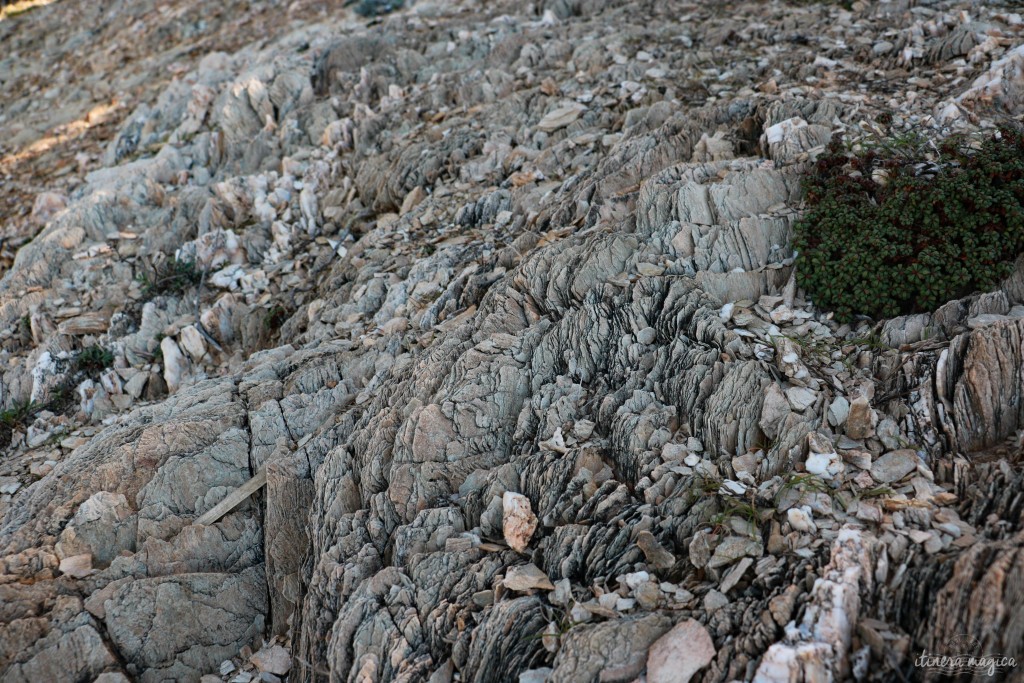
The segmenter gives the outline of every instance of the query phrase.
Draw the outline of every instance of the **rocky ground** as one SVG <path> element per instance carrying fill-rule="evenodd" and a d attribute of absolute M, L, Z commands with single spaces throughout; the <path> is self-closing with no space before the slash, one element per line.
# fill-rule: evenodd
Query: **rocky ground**
<path fill-rule="evenodd" d="M 913 662 L 965 634 L 979 651 L 1024 658 L 1024 261 L 1002 286 L 915 316 L 840 325 L 796 287 L 790 230 L 801 209 L 800 180 L 835 131 L 855 138 L 914 130 L 933 136 L 982 129 L 1024 114 L 1024 18 L 1009 4 L 958 1 L 685 3 L 590 0 L 421 2 L 377 19 L 321 3 L 61 0 L 0 19 L 0 199 L 5 253 L 0 293 L 0 681 L 734 681 L 912 680 L 937 677 Z"/>

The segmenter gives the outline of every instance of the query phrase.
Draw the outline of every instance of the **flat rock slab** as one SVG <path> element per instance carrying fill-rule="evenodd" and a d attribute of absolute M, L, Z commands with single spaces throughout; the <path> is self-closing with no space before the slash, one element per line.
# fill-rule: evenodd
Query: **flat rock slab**
<path fill-rule="evenodd" d="M 870 472 L 873 479 L 880 483 L 889 483 L 897 481 L 915 470 L 920 460 L 916 452 L 911 449 L 901 449 L 884 454 L 870 465 Z"/>
<path fill-rule="evenodd" d="M 647 683 L 688 683 L 693 675 L 708 665 L 713 659 L 716 653 L 713 641 L 704 626 L 695 620 L 689 619 L 678 624 L 654 643 L 651 647 L 647 661 Z"/>
<path fill-rule="evenodd" d="M 575 627 L 564 637 L 561 648 L 556 656 L 549 683 L 574 683 L 578 681 L 600 680 L 605 683 L 624 683 L 636 679 L 647 667 L 648 651 L 653 643 L 671 628 L 671 619 L 658 613 L 641 617 L 626 618 L 593 625 L 589 624 Z"/>
<path fill-rule="evenodd" d="M 554 590 L 555 586 L 544 572 L 534 564 L 529 564 L 510 567 L 504 581 L 505 587 L 515 591 L 523 591 L 533 589 Z"/>

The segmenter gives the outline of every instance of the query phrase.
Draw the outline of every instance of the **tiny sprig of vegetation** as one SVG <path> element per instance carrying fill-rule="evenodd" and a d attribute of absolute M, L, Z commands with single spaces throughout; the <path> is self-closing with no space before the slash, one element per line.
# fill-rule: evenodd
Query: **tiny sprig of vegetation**
<path fill-rule="evenodd" d="M 403 0 L 347 0 L 346 5 L 355 5 L 354 11 L 359 15 L 365 17 L 373 17 L 389 13 L 402 8 L 404 4 Z"/>
<path fill-rule="evenodd" d="M 33 421 L 40 412 L 46 410 L 56 413 L 65 413 L 77 403 L 75 392 L 76 387 L 86 379 L 98 380 L 101 373 L 114 363 L 114 353 L 109 349 L 98 344 L 83 349 L 70 358 L 58 362 L 58 370 L 65 373 L 63 379 L 49 391 L 48 401 L 42 403 L 30 401 L 15 402 L 11 407 L 0 411 L 0 447 L 5 447 L 10 444 L 14 429 L 27 425 Z"/>
<path fill-rule="evenodd" d="M 110 367 L 114 360 L 114 353 L 109 349 L 99 345 L 92 345 L 83 349 L 65 362 L 63 367 L 58 368 L 66 372 L 61 382 L 51 390 L 48 402 L 41 407 L 56 413 L 65 413 L 78 402 L 75 392 L 78 385 L 86 379 L 98 380 L 103 371 Z"/>
<path fill-rule="evenodd" d="M 893 494 L 892 488 L 883 485 L 881 486 L 877 486 L 860 492 L 859 497 L 862 499 L 869 499 L 878 497 L 889 496 Z"/>
<path fill-rule="evenodd" d="M 723 528 L 727 526 L 730 518 L 734 517 L 743 520 L 752 531 L 760 527 L 762 519 L 762 510 L 754 503 L 741 498 L 726 496 L 721 496 L 719 502 L 721 510 L 711 518 L 710 522 L 716 528 Z"/>
<path fill-rule="evenodd" d="M 278 304 L 275 304 L 265 311 L 263 318 L 263 326 L 265 331 L 270 332 L 278 330 L 287 320 L 290 314 L 286 308 Z"/>
<path fill-rule="evenodd" d="M 147 300 L 163 294 L 180 294 L 186 291 L 191 287 L 199 284 L 202 279 L 202 273 L 193 261 L 172 259 L 168 259 L 150 268 L 144 268 L 135 276 L 141 286 L 143 298 Z"/>
<path fill-rule="evenodd" d="M 85 348 L 75 356 L 73 363 L 73 367 L 76 373 L 90 375 L 97 375 L 105 369 L 111 366 L 114 360 L 114 353 L 109 349 L 99 345 L 94 345 Z"/>
<path fill-rule="evenodd" d="M 828 6 L 836 6 L 846 10 L 851 10 L 853 7 L 853 0 L 787 0 L 790 4 L 800 6 L 811 6 L 815 5 Z"/>
<path fill-rule="evenodd" d="M 9 430 L 25 422 L 33 413 L 37 411 L 37 404 L 27 401 L 17 402 L 9 408 L 0 411 L 0 426 Z"/>
<path fill-rule="evenodd" d="M 0 448 L 6 448 L 11 442 L 14 429 L 26 424 L 30 419 L 38 410 L 38 406 L 30 401 L 17 402 L 7 409 L 0 410 Z"/>
<path fill-rule="evenodd" d="M 552 638 L 556 640 L 560 640 L 565 636 L 574 628 L 584 623 L 573 620 L 569 612 L 564 609 L 550 605 L 545 612 L 549 619 L 549 625 L 534 633 L 525 636 L 523 640 L 530 641 L 541 641 L 547 638 Z M 550 624 L 554 624 L 554 631 L 549 631 Z"/>
<path fill-rule="evenodd" d="M 798 473 L 791 473 L 783 483 L 776 495 L 776 503 L 780 502 L 787 492 L 791 491 L 795 491 L 799 493 L 820 493 L 829 495 L 833 494 L 831 489 L 819 476 L 808 473 L 804 474 Z"/>
<path fill-rule="evenodd" d="M 836 135 L 804 184 L 807 211 L 794 228 L 794 245 L 799 253 L 797 272 L 799 283 L 820 308 L 834 311 L 837 318 L 849 320 L 858 315 L 881 318 L 932 310 L 948 301 L 978 291 L 991 290 L 1012 271 L 1013 259 L 1024 250 L 1024 133 L 1009 126 L 982 137 L 953 136 L 936 144 L 914 134 L 868 140 L 852 146 Z"/>
<path fill-rule="evenodd" d="M 694 493 L 699 497 L 713 501 L 713 509 L 716 510 L 707 520 L 715 530 L 724 529 L 730 526 L 730 520 L 734 518 L 746 523 L 748 529 L 754 536 L 764 520 L 766 515 L 770 515 L 770 510 L 759 505 L 756 488 L 752 486 L 747 488 L 747 492 L 741 495 L 729 492 L 723 488 L 725 482 L 722 478 L 703 473 L 695 477 Z"/>

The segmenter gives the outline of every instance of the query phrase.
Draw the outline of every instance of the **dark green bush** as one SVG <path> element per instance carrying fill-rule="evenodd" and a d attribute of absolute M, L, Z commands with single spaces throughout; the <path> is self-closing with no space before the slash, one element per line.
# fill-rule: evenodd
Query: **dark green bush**
<path fill-rule="evenodd" d="M 838 319 L 849 319 L 858 313 L 876 318 L 933 310 L 947 301 L 981 290 L 991 290 L 1012 271 L 1012 260 L 1024 250 L 1024 133 L 1007 128 L 983 138 L 950 137 L 926 154 L 927 144 L 920 138 L 908 137 L 880 142 L 858 152 L 847 151 L 838 135 L 817 161 L 812 175 L 805 181 L 806 212 L 794 229 L 794 245 L 798 252 L 798 281 L 819 308 L 834 311 Z"/>

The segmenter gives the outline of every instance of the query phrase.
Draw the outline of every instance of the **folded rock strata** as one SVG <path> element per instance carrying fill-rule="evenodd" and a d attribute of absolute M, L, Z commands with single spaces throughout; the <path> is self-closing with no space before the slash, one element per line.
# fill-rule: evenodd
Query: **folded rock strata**
<path fill-rule="evenodd" d="M 42 410 L 11 436 L 0 530 L 0 678 L 5 681 L 86 680 L 119 672 L 139 681 L 198 680 L 265 637 L 290 638 L 292 681 L 510 680 L 537 670 L 550 681 L 632 681 L 645 672 L 650 646 L 685 620 L 706 631 L 716 651 L 693 681 L 887 679 L 921 647 L 937 649 L 963 628 L 987 650 L 1021 657 L 1021 460 L 1024 268 L 997 290 L 879 325 L 880 344 L 862 341 L 871 326 L 841 326 L 807 302 L 795 285 L 790 229 L 799 212 L 801 176 L 831 134 L 887 107 L 884 101 L 809 94 L 805 78 L 842 78 L 853 66 L 815 62 L 806 38 L 772 51 L 773 36 L 797 30 L 789 11 L 838 20 L 836 32 L 894 31 L 889 48 L 854 53 L 879 68 L 915 46 L 934 63 L 954 60 L 977 44 L 952 33 L 961 4 L 941 1 L 908 32 L 883 9 L 741 7 L 764 22 L 750 25 L 693 5 L 559 0 L 525 8 L 515 3 L 425 3 L 362 29 L 327 22 L 303 26 L 233 54 L 213 53 L 124 121 L 99 168 L 19 253 L 0 283 L 0 318 L 13 333 L 4 337 L 4 406 L 52 397 L 66 371 L 59 362 L 92 341 L 114 350 L 114 366 L 76 390 L 80 401 L 68 416 Z M 154 293 L 128 281 L 177 255 L 197 267 L 198 281 Z M 733 61 L 737 89 L 712 99 L 697 71 L 719 51 Z M 267 485 L 208 527 L 195 520 L 261 471 Z M 529 530 L 507 547 L 506 495 L 527 497 Z M 934 117 L 965 87 L 943 82 L 914 105 Z M 872 479 L 883 456 L 907 465 L 888 481 Z M 62 560 L 86 556 L 89 564 L 73 575 L 59 571 Z M 547 580 L 505 582 L 532 564 Z M 1018 22 L 986 13 L 1010 35 Z M 831 477 L 807 477 L 821 460 Z"/>

